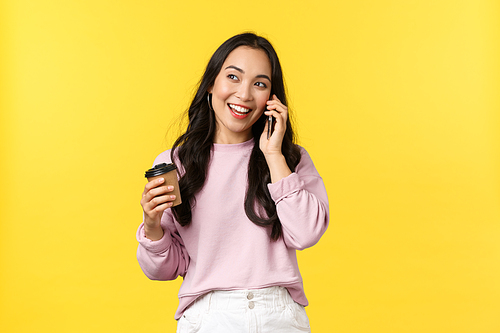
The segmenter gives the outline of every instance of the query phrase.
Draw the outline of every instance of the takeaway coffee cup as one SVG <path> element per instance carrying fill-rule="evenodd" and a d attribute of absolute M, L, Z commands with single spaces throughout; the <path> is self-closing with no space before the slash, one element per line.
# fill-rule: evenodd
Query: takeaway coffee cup
<path fill-rule="evenodd" d="M 150 169 L 145 172 L 145 177 L 150 181 L 154 180 L 161 177 L 165 179 L 165 185 L 170 185 L 174 186 L 174 190 L 168 194 L 170 195 L 175 194 L 176 198 L 173 202 L 172 207 L 178 205 L 182 203 L 180 193 L 177 176 L 177 169 L 174 163 L 169 164 L 163 163 L 156 165 Z"/>

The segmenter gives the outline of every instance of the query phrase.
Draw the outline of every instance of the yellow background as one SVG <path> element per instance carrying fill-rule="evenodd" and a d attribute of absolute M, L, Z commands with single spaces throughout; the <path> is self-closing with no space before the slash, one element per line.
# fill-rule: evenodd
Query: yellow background
<path fill-rule="evenodd" d="M 310 304 L 307 309 L 314 332 L 500 332 L 500 6 L 497 0 L 290 1 L 117 1 L 107 0 L 51 1 L 6 0 L 0 3 L 1 69 L 1 119 L 0 332 L 174 332 L 179 282 L 152 282 L 143 275 L 135 259 L 135 231 L 143 216 L 139 201 L 145 181 L 143 174 L 158 153 L 167 149 L 178 132 L 177 123 L 210 56 L 224 39 L 250 29 L 271 39 L 282 60 L 301 143 L 308 149 L 326 184 L 331 206 L 331 226 L 318 245 L 298 254 Z"/>

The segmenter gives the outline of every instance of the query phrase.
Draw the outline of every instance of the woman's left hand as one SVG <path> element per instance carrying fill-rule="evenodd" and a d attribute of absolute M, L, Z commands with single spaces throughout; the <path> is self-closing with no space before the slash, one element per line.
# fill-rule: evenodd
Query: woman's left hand
<path fill-rule="evenodd" d="M 286 129 L 286 124 L 288 116 L 288 110 L 274 94 L 271 100 L 267 101 L 267 111 L 263 112 L 267 116 L 272 116 L 274 119 L 274 126 L 271 130 L 272 132 L 269 140 L 267 137 L 269 122 L 266 121 L 266 124 L 263 132 L 261 136 L 259 145 L 261 150 L 266 158 L 269 156 L 278 156 L 282 154 L 282 145 L 283 139 Z"/>

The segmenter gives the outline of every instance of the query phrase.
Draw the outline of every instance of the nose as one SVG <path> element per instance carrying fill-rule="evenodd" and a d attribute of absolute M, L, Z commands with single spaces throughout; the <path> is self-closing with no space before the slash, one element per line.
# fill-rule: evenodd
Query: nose
<path fill-rule="evenodd" d="M 253 99 L 251 88 L 253 87 L 249 84 L 243 83 L 241 83 L 238 88 L 237 92 L 236 93 L 236 97 L 243 101 L 248 101 Z"/>

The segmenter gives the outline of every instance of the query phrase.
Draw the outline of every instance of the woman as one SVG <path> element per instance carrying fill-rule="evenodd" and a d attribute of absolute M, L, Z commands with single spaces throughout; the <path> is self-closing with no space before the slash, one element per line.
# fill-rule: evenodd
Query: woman
<path fill-rule="evenodd" d="M 179 292 L 179 306 L 175 316 L 178 321 L 178 332 L 309 332 L 309 323 L 304 308 L 308 303 L 297 263 L 296 251 L 315 245 L 326 230 L 328 223 L 328 201 L 323 182 L 306 151 L 294 143 L 294 134 L 288 116 L 287 102 L 280 63 L 275 51 L 267 40 L 252 33 L 244 33 L 230 38 L 219 47 L 211 58 L 188 111 L 189 123 L 185 133 L 178 138 L 172 149 L 161 154 L 155 160 L 154 164 L 175 162 L 179 170 L 182 205 L 172 207 L 172 186 L 163 186 L 162 179 L 149 182 L 145 187 L 141 202 L 144 212 L 144 221 L 138 229 L 138 260 L 143 271 L 151 280 L 170 280 L 182 276 L 184 280 Z M 269 116 L 274 120 L 268 132 Z"/>

